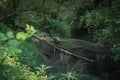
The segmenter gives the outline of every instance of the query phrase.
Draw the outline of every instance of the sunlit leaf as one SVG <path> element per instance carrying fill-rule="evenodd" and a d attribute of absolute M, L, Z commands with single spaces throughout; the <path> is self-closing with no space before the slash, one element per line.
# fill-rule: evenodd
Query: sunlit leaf
<path fill-rule="evenodd" d="M 26 38 L 26 34 L 23 32 L 19 32 L 18 34 L 17 32 L 16 38 L 19 40 L 25 40 Z"/>

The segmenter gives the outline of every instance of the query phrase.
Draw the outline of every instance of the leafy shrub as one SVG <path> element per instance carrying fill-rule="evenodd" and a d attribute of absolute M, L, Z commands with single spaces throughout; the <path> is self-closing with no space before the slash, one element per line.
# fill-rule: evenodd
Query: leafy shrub
<path fill-rule="evenodd" d="M 11 30 L 6 24 L 2 23 L 0 23 L 0 32 L 4 32 L 3 33 Z"/>
<path fill-rule="evenodd" d="M 63 22 L 61 22 L 58 20 L 51 19 L 53 20 L 48 20 L 47 25 L 47 27 L 45 29 L 46 32 L 50 33 L 50 35 L 58 36 L 65 37 L 69 37 L 71 32 L 70 29 L 70 27 L 66 24 Z"/>
<path fill-rule="evenodd" d="M 32 68 L 33 69 L 35 69 L 33 68 L 41 65 L 39 64 L 45 64 L 45 62 L 42 55 L 41 55 L 39 51 L 38 53 L 38 50 L 33 42 L 29 40 L 27 40 L 23 42 L 20 46 L 21 50 L 22 48 L 22 53 L 19 53 L 18 56 L 21 63 L 26 65 Z"/>
<path fill-rule="evenodd" d="M 115 61 L 120 60 L 120 44 L 116 44 L 118 45 L 113 45 L 113 47 L 111 48 L 113 55 L 112 57 Z"/>
<path fill-rule="evenodd" d="M 29 31 L 27 33 L 23 33 L 21 34 L 21 32 L 18 32 L 15 37 L 15 34 L 11 31 L 9 31 L 4 34 L 5 33 L 0 33 L 0 53 L 1 51 L 0 56 L 1 54 L 0 59 L 0 79 L 5 80 L 5 79 L 14 80 L 12 79 L 17 80 L 37 80 L 37 76 L 33 74 L 35 74 L 35 73 L 29 70 L 25 65 L 21 64 L 20 63 L 17 55 L 15 54 L 17 53 L 21 53 L 22 51 L 19 47 L 20 43 L 25 39 L 35 33 L 35 29 L 34 31 L 33 27 L 29 27 L 27 24 L 27 28 L 29 28 Z M 21 35 L 24 34 L 27 36 L 25 36 Z"/>
<path fill-rule="evenodd" d="M 118 36 L 120 29 L 117 27 L 120 25 L 119 16 L 118 17 L 119 13 L 119 9 L 110 8 L 112 9 L 110 10 L 106 8 L 102 9 L 98 9 L 100 10 L 96 9 L 91 11 L 86 11 L 85 15 L 83 16 L 81 16 L 81 22 L 85 23 L 85 25 L 83 27 L 87 28 L 89 33 L 89 35 L 90 33 L 92 37 L 93 36 L 98 42 L 102 43 L 110 41 L 112 42 L 116 42 L 117 41 L 118 43 L 119 39 L 116 37 L 120 37 Z"/>

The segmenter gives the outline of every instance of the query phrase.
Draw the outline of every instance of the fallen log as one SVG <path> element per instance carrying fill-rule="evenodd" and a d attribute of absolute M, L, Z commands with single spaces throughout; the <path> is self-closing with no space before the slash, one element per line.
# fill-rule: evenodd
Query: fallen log
<path fill-rule="evenodd" d="M 65 49 L 60 46 L 58 46 L 47 41 L 43 39 L 40 39 L 37 35 L 33 35 L 33 39 L 34 38 L 44 43 L 49 45 L 50 46 L 64 53 L 75 57 L 78 58 L 82 59 L 89 62 L 93 62 L 94 60 L 89 59 L 83 56 L 78 55 L 69 51 Z"/>

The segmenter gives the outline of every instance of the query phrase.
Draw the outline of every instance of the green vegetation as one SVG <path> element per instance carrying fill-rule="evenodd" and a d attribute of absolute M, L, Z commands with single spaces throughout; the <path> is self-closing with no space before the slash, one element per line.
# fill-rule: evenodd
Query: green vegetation
<path fill-rule="evenodd" d="M 120 0 L 0 0 L 0 80 L 120 80 L 120 71 Z M 39 39 L 35 38 L 35 35 L 38 35 Z M 93 60 L 93 62 L 88 61 L 87 59 Z"/>

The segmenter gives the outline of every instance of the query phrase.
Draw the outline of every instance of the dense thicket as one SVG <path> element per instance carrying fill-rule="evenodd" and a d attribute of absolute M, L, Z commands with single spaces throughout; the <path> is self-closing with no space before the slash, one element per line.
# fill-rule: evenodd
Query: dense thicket
<path fill-rule="evenodd" d="M 69 80 L 73 80 L 77 78 L 75 78 L 77 75 L 78 80 L 94 80 L 92 79 L 98 80 L 98 78 L 92 76 L 96 76 L 106 80 L 119 80 L 120 72 L 120 17 L 120 0 L 0 0 L 0 74 L 0 80 L 47 80 L 49 79 L 54 80 L 58 79 Z M 43 56 L 39 54 L 33 43 L 28 38 L 35 34 L 36 33 L 42 35 L 41 37 L 50 37 L 52 40 L 57 42 L 57 37 L 62 38 L 74 38 L 81 39 L 97 43 L 103 46 L 107 49 L 110 50 L 109 53 L 95 53 L 103 56 L 99 59 L 92 63 L 87 67 L 88 69 L 86 72 L 82 71 L 83 73 L 93 75 L 91 76 L 87 75 L 79 76 L 80 72 L 74 76 L 73 77 L 73 73 L 69 72 L 66 74 L 60 75 L 54 74 L 58 76 L 57 77 L 53 76 L 50 76 L 53 74 L 46 74 L 46 69 L 50 68 L 49 67 L 49 66 L 42 65 L 41 68 L 39 64 L 48 64 L 46 63 L 41 63 L 45 61 L 42 60 Z M 74 65 L 77 66 L 76 70 L 81 68 L 79 64 Z M 39 67 L 39 69 L 34 68 Z M 32 60 L 34 61 L 29 61 Z M 83 65 L 82 68 L 84 67 Z"/>

